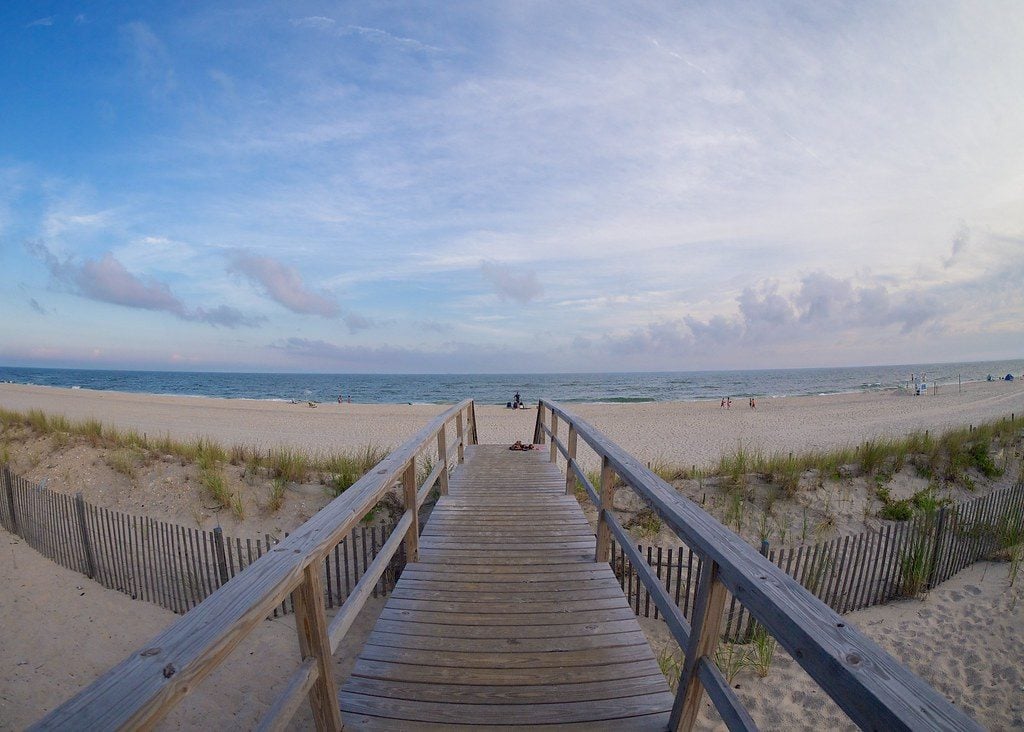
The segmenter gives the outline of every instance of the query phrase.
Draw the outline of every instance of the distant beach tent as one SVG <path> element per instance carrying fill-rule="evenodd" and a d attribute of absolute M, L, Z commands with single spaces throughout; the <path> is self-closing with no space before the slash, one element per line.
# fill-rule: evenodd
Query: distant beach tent
<path fill-rule="evenodd" d="M 1012 374 L 1008 373 L 1005 377 L 1005 381 L 1012 381 L 1014 380 L 1014 376 Z"/>

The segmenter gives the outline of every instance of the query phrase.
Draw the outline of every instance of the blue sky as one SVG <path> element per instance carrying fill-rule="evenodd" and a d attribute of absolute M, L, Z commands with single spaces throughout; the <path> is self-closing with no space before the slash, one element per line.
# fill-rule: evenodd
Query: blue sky
<path fill-rule="evenodd" d="M 839 365 L 1022 357 L 1024 335 L 1024 3 L 1011 2 L 807 3 L 76 3 L 6 2 L 0 10 L 0 226 L 0 364 L 140 368 L 385 372 L 671 370 Z"/>

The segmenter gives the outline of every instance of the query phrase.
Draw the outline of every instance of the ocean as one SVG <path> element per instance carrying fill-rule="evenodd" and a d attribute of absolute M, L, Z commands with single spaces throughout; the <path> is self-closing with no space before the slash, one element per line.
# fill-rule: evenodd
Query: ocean
<path fill-rule="evenodd" d="M 481 403 L 505 404 L 517 390 L 527 404 L 542 396 L 565 402 L 636 402 L 714 400 L 727 396 L 741 399 L 751 396 L 763 398 L 882 390 L 906 386 L 911 374 L 924 375 L 930 384 L 956 384 L 959 376 L 964 382 L 1004 377 L 1009 372 L 1019 379 L 1024 373 L 1024 359 L 987 362 L 791 369 L 633 373 L 517 374 L 425 374 L 421 375 L 249 373 L 96 370 L 0 367 L 0 381 L 28 384 L 141 393 L 269 400 L 336 401 L 339 395 L 360 403 L 451 403 L 470 397 Z"/>

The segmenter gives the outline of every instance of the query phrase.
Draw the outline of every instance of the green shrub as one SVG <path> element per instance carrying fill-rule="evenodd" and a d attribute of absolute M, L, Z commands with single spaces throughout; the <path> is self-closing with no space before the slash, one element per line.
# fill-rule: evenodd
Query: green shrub
<path fill-rule="evenodd" d="M 880 518 L 896 521 L 905 521 L 910 519 L 913 515 L 913 507 L 910 500 L 906 499 L 898 501 L 892 501 L 885 504 L 880 510 L 878 514 Z"/>
<path fill-rule="evenodd" d="M 990 454 L 988 442 L 979 441 L 972 444 L 968 450 L 968 454 L 971 464 L 981 472 L 986 478 L 995 478 L 1000 476 L 1004 473 L 993 461 Z"/>

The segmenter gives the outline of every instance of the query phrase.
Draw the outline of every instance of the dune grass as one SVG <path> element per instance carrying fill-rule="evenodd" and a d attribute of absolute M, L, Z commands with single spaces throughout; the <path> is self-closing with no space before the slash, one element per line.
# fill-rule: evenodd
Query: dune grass
<path fill-rule="evenodd" d="M 779 485 L 786 495 L 795 494 L 801 474 L 814 470 L 821 478 L 840 478 L 846 471 L 865 476 L 891 476 L 912 462 L 923 477 L 937 477 L 947 482 L 962 481 L 967 471 L 973 468 L 987 478 L 997 478 L 1005 471 L 992 457 L 993 451 L 1005 448 L 1021 436 L 1024 426 L 1024 416 L 994 420 L 983 424 L 950 430 L 936 437 L 927 430 L 912 432 L 905 436 L 876 438 L 857 445 L 828 450 L 784 454 L 780 453 L 767 454 L 740 444 L 704 469 L 680 469 L 660 460 L 650 466 L 663 479 L 695 479 L 698 475 L 718 477 L 727 491 L 743 487 L 749 475 L 759 475 L 769 482 Z"/>
<path fill-rule="evenodd" d="M 23 429 L 39 436 L 51 436 L 55 449 L 64 449 L 74 438 L 109 451 L 104 459 L 112 469 L 133 479 L 137 477 L 138 464 L 146 459 L 170 456 L 180 459 L 183 464 L 194 464 L 199 472 L 199 481 L 221 508 L 229 508 L 241 519 L 245 515 L 241 495 L 228 490 L 224 469 L 225 464 L 241 467 L 243 475 L 265 475 L 273 481 L 267 506 L 273 512 L 284 504 L 286 483 L 303 483 L 318 478 L 328 485 L 333 495 L 339 495 L 389 454 L 390 450 L 375 444 L 369 444 L 354 450 L 312 455 L 291 447 L 272 448 L 265 453 L 255 446 L 234 445 L 229 449 L 206 437 L 183 440 L 172 439 L 169 435 L 152 437 L 134 430 L 119 431 L 94 419 L 71 421 L 62 415 L 49 415 L 37 409 L 24 413 L 0 408 L 0 424 L 8 437 L 0 454 L 2 464 L 10 461 L 9 441 L 14 430 Z"/>

